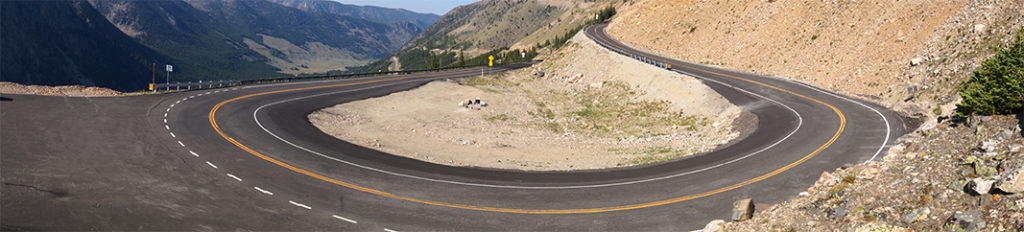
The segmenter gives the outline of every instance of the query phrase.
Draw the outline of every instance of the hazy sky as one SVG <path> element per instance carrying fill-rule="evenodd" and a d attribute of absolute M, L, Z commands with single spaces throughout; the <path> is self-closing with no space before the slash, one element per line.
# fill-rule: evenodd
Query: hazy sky
<path fill-rule="evenodd" d="M 427 13 L 431 13 L 439 15 L 443 15 L 450 10 L 460 5 L 464 5 L 479 1 L 477 0 L 335 0 L 335 1 L 347 4 L 360 5 L 368 5 L 392 8 L 400 8 L 416 12 Z"/>

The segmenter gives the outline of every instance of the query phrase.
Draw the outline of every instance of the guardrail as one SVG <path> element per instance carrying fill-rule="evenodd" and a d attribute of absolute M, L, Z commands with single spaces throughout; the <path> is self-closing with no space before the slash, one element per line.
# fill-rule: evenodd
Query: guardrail
<path fill-rule="evenodd" d="M 251 80 L 221 80 L 188 82 L 162 83 L 151 83 L 150 90 L 157 91 L 172 91 L 207 89 L 214 88 L 230 87 L 246 85 L 293 82 L 298 81 L 329 80 L 346 79 L 360 77 L 394 75 L 401 75 L 417 73 L 442 71 L 482 67 L 487 65 L 475 65 L 471 66 L 460 66 L 430 69 L 425 69 L 401 71 L 376 72 L 370 73 L 360 73 L 329 75 L 295 77 L 291 76 L 287 77 L 255 79 Z M 529 66 L 529 63 L 516 63 L 500 66 L 503 67 L 508 67 L 512 68 Z"/>
<path fill-rule="evenodd" d="M 602 46 L 607 48 L 620 54 L 630 57 L 639 61 L 653 65 L 658 67 L 667 69 L 671 69 L 671 64 L 660 61 L 644 56 L 631 53 L 621 49 L 615 46 L 611 46 L 611 45 L 596 37 L 596 35 L 592 35 L 587 29 L 594 26 L 592 25 L 585 29 L 584 33 L 594 41 Z"/>

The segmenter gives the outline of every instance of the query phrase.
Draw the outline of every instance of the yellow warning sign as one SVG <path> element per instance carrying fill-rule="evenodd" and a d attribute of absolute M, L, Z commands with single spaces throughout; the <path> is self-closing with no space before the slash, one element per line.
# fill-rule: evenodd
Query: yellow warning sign
<path fill-rule="evenodd" d="M 489 66 L 493 66 L 493 62 L 494 58 L 493 55 L 492 55 L 488 57 L 489 61 Z"/>
<path fill-rule="evenodd" d="M 149 90 L 154 90 L 154 84 L 150 83 L 148 86 L 149 88 Z"/>

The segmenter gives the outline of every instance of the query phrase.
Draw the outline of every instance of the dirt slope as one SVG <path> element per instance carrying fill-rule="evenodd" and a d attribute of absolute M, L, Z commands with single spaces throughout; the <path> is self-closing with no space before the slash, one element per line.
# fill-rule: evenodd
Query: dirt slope
<path fill-rule="evenodd" d="M 1022 25 L 1023 4 L 1019 1 L 970 1 L 966 0 L 936 1 L 913 0 L 909 1 L 805 1 L 785 0 L 771 1 L 751 0 L 723 2 L 719 1 L 689 1 L 644 0 L 630 2 L 621 8 L 609 27 L 610 35 L 632 45 L 683 60 L 725 67 L 731 69 L 790 78 L 849 95 L 853 95 L 912 113 L 930 112 L 936 106 L 956 101 L 952 93 L 955 85 L 963 81 L 976 64 L 993 52 L 992 46 L 1007 43 L 1016 29 Z M 916 99 L 903 102 L 916 94 Z M 913 95 L 908 88 L 914 88 Z"/>
<path fill-rule="evenodd" d="M 334 106 L 309 115 L 311 123 L 327 133 L 344 140 L 390 153 L 447 165 L 526 170 L 565 170 L 594 169 L 645 164 L 673 159 L 710 150 L 738 136 L 730 124 L 740 113 L 739 109 L 695 79 L 642 63 L 608 51 L 587 38 L 580 33 L 552 59 L 538 65 L 532 70 L 522 70 L 502 75 L 467 78 L 462 84 L 450 82 L 433 82 L 415 90 Z M 459 103 L 478 97 L 489 105 L 480 109 L 460 107 Z"/>

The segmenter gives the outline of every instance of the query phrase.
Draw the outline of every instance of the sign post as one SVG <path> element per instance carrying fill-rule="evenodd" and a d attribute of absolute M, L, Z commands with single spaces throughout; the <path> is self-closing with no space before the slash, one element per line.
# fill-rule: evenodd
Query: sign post
<path fill-rule="evenodd" d="M 167 66 L 166 64 L 166 71 L 167 75 L 166 77 L 167 91 L 169 91 L 169 80 L 170 72 L 173 72 L 173 66 L 168 64 Z"/>

